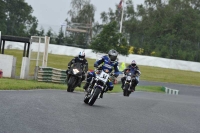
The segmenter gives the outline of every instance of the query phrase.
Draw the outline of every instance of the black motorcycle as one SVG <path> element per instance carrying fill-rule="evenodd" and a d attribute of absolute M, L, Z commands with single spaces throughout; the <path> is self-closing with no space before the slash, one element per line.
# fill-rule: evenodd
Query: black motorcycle
<path fill-rule="evenodd" d="M 107 88 L 107 84 L 106 86 L 107 81 L 111 78 L 109 77 L 113 75 L 108 72 L 110 71 L 106 69 L 104 70 L 97 70 L 96 73 L 96 77 L 93 77 L 87 90 L 86 94 L 84 98 L 84 101 L 85 103 L 90 105 L 91 106 L 95 103 L 96 99 L 101 97 L 101 94 L 102 96 L 105 91 L 106 93 Z"/>
<path fill-rule="evenodd" d="M 136 78 L 136 76 L 139 76 L 137 72 L 137 74 L 130 73 L 132 72 L 127 72 L 126 74 L 126 78 L 123 88 L 123 95 L 129 97 L 129 96 L 131 93 L 132 92 L 130 88 L 133 83 L 134 85 Z"/>
<path fill-rule="evenodd" d="M 77 86 L 82 80 L 80 79 L 82 79 L 82 75 L 83 71 L 82 68 L 82 64 L 80 63 L 74 63 L 73 65 L 68 72 L 68 76 L 69 76 L 67 83 L 68 84 L 67 91 L 69 92 L 73 92 L 74 90 Z"/>

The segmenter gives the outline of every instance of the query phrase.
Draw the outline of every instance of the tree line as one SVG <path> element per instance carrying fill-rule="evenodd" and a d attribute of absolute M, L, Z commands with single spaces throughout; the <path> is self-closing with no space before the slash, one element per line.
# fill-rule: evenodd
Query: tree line
<path fill-rule="evenodd" d="M 32 6 L 27 3 L 23 0 L 0 0 L 0 31 L 1 31 L 3 35 L 21 36 L 25 37 L 36 36 L 44 36 L 46 35 L 52 37 L 51 39 L 51 43 L 58 43 L 59 41 L 59 39 L 53 31 L 51 27 L 49 27 L 49 29 L 45 34 L 45 31 L 42 26 L 38 31 L 38 21 L 36 17 L 32 15 L 33 11 L 33 10 Z"/>
<path fill-rule="evenodd" d="M 124 10 L 123 27 L 123 33 L 126 37 L 131 48 L 131 53 L 138 54 L 175 59 L 177 59 L 200 62 L 200 1 L 198 0 L 145 0 L 144 4 L 138 5 L 136 9 L 134 9 L 133 0 L 127 0 L 126 5 Z M 101 17 L 103 22 L 107 24 L 114 20 L 119 22 L 120 13 L 117 8 L 115 11 L 109 8 L 109 11 L 101 13 Z"/>
<path fill-rule="evenodd" d="M 101 13 L 101 22 L 96 22 L 94 18 L 96 7 L 90 3 L 90 0 L 71 0 L 71 8 L 68 12 L 69 17 L 65 20 L 68 25 L 76 23 L 83 24 L 90 24 L 92 29 L 88 29 L 88 34 L 76 32 L 66 32 L 65 37 L 62 29 L 61 28 L 57 36 L 50 27 L 46 34 L 43 29 L 37 31 L 38 21 L 36 17 L 32 16 L 33 8 L 23 0 L 0 0 L 0 29 L 4 34 L 21 36 L 42 35 L 47 35 L 52 38 L 51 42 L 60 45 L 66 44 L 71 45 L 77 45 L 84 48 L 91 48 L 96 52 L 106 52 L 109 48 L 116 48 L 122 55 L 135 54 L 160 57 L 200 62 L 200 0 L 147 0 L 142 4 L 138 5 L 135 10 L 133 0 L 126 0 L 124 7 L 124 12 L 122 33 L 119 33 L 119 29 L 122 11 L 123 10 L 118 8 L 117 2 L 115 10 L 110 8 L 108 10 Z M 79 29 L 85 29 L 83 27 Z"/>

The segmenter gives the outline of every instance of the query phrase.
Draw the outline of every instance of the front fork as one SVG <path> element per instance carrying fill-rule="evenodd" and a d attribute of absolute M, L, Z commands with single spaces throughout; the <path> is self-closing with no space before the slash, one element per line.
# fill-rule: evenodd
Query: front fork
<path fill-rule="evenodd" d="M 97 89 L 93 87 L 97 85 L 96 83 L 91 83 L 91 86 L 89 87 L 88 88 L 87 96 L 90 97 L 91 95 L 92 93 L 93 95 L 94 89 Z M 107 86 L 103 86 L 105 87 L 100 89 L 102 90 L 99 96 L 98 97 L 101 95 L 102 96 L 105 91 L 106 87 Z M 98 87 L 98 89 L 99 89 L 99 88 Z"/>
<path fill-rule="evenodd" d="M 129 84 L 129 88 L 128 88 L 129 90 L 132 84 L 132 81 L 125 81 L 123 88 L 124 91 L 125 84 Z"/>

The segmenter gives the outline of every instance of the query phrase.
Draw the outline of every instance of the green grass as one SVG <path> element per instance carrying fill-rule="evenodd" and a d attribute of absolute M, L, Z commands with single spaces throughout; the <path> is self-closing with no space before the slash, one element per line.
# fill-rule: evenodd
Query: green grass
<path fill-rule="evenodd" d="M 142 73 L 140 80 L 153 81 L 165 82 L 183 84 L 196 85 L 200 86 L 200 80 L 196 80 L 199 79 L 200 79 L 200 72 L 184 71 L 182 70 L 168 69 L 156 67 L 144 66 L 139 65 L 139 67 Z M 68 62 L 73 58 L 72 56 L 60 55 L 49 54 L 48 61 L 48 67 L 51 67 L 61 69 L 66 69 L 67 67 Z M 16 70 L 16 75 L 20 75 L 21 64 L 22 60 L 23 51 L 19 50 L 7 50 L 6 48 L 5 53 L 5 54 L 9 55 L 13 55 L 18 58 L 17 59 Z M 30 75 L 34 75 L 35 62 L 31 62 L 30 71 Z M 93 64 L 95 61 L 94 59 L 90 59 L 86 58 L 88 59 L 89 67 L 90 70 L 93 70 Z"/>
<path fill-rule="evenodd" d="M 198 72 L 187 71 L 171 69 L 167 69 L 163 68 L 146 66 L 141 66 L 139 65 L 140 70 L 142 73 L 140 80 L 152 81 L 165 82 L 183 84 L 196 85 L 200 85 L 200 80 L 196 79 L 200 79 L 200 73 Z M 34 81 L 32 80 L 21 80 L 13 79 L 1 78 L 0 81 L 0 90 L 19 90 L 24 89 L 22 90 L 39 89 L 61 89 L 66 90 L 67 86 L 63 84 L 46 83 Z M 66 70 L 68 62 L 73 58 L 72 56 L 60 55 L 49 54 L 48 59 L 48 67 L 54 67 L 52 68 L 62 69 Z M 20 74 L 22 59 L 23 51 L 19 50 L 5 50 L 5 54 L 14 56 L 17 58 L 16 71 L 16 76 L 19 76 Z M 157 86 L 137 86 L 136 91 L 160 92 L 164 92 L 163 87 Z M 34 70 L 36 63 L 37 62 L 31 61 L 30 70 L 30 76 L 34 75 Z M 95 61 L 94 59 L 89 59 L 87 58 L 89 65 L 89 69 L 93 71 L 93 65 Z M 121 87 L 120 89 L 121 84 L 116 84 L 115 87 L 112 92 L 122 92 Z M 83 89 L 78 87 L 75 90 L 79 91 L 83 91 Z M 36 53 L 32 53 L 32 55 L 36 55 Z"/>
<path fill-rule="evenodd" d="M 0 79 L 1 87 L 0 85 L 0 90 L 18 90 L 23 89 L 21 90 L 37 89 L 48 89 L 46 88 L 53 89 L 65 89 L 66 87 L 64 85 L 58 84 L 49 83 L 39 82 L 32 80 L 28 80 L 12 79 L 2 78 Z"/>
<path fill-rule="evenodd" d="M 58 69 L 62 69 L 66 70 L 67 68 L 67 66 L 70 60 L 74 58 L 73 56 L 60 55 L 48 54 L 48 62 L 47 66 L 50 67 L 56 68 Z M 17 58 L 16 69 L 16 75 L 18 76 L 20 75 L 21 67 L 23 52 L 24 51 L 18 50 L 10 50 L 6 49 L 5 52 L 6 55 L 12 55 Z M 36 61 L 31 61 L 30 64 L 30 75 L 34 75 L 34 70 L 36 65 Z M 93 63 L 96 61 L 92 59 L 89 59 L 87 58 L 89 66 L 89 69 L 93 69 Z M 36 53 L 34 52 L 32 52 L 31 55 L 35 57 Z M 41 63 L 42 62 L 39 62 L 39 66 Z M 42 53 L 39 54 L 42 55 Z"/>
<path fill-rule="evenodd" d="M 67 85 L 65 84 L 61 84 L 49 83 L 39 82 L 32 80 L 20 80 L 14 79 L 0 78 L 0 90 L 24 90 L 41 89 L 54 89 L 65 90 L 67 89 Z M 162 87 L 156 86 L 137 86 L 136 89 L 136 91 L 140 91 L 157 92 L 165 92 L 162 89 Z M 113 91 L 107 91 L 110 93 L 115 93 L 122 92 L 121 85 L 122 84 L 115 84 Z M 74 89 L 77 91 L 83 91 L 83 89 L 78 87 Z M 83 82 L 82 87 L 84 84 Z"/>
<path fill-rule="evenodd" d="M 137 86 L 135 90 L 138 91 L 154 92 L 160 93 L 164 93 L 164 87 L 158 86 Z M 117 92 L 115 93 L 119 92 L 122 92 L 121 85 L 122 84 L 116 84 L 115 83 L 114 88 L 111 92 L 113 93 Z"/>
<path fill-rule="evenodd" d="M 200 72 L 185 71 L 183 70 L 168 69 L 156 67 L 139 66 L 142 73 L 141 79 L 143 80 L 152 81 L 166 82 L 173 83 L 183 84 L 194 85 L 200 85 L 200 80 L 198 80 L 196 79 L 200 79 Z"/>

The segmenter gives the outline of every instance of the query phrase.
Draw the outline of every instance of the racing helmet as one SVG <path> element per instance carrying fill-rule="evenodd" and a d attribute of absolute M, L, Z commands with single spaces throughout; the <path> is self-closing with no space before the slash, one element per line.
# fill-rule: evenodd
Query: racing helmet
<path fill-rule="evenodd" d="M 109 49 L 108 55 L 111 61 L 115 61 L 117 59 L 118 53 L 116 50 L 112 49 L 110 51 Z"/>
<path fill-rule="evenodd" d="M 79 57 L 80 60 L 83 60 L 85 57 L 85 52 L 83 51 L 81 52 L 80 52 L 78 57 Z"/>
<path fill-rule="evenodd" d="M 133 67 L 137 66 L 136 65 L 136 61 L 134 60 L 132 60 L 131 65 Z"/>

